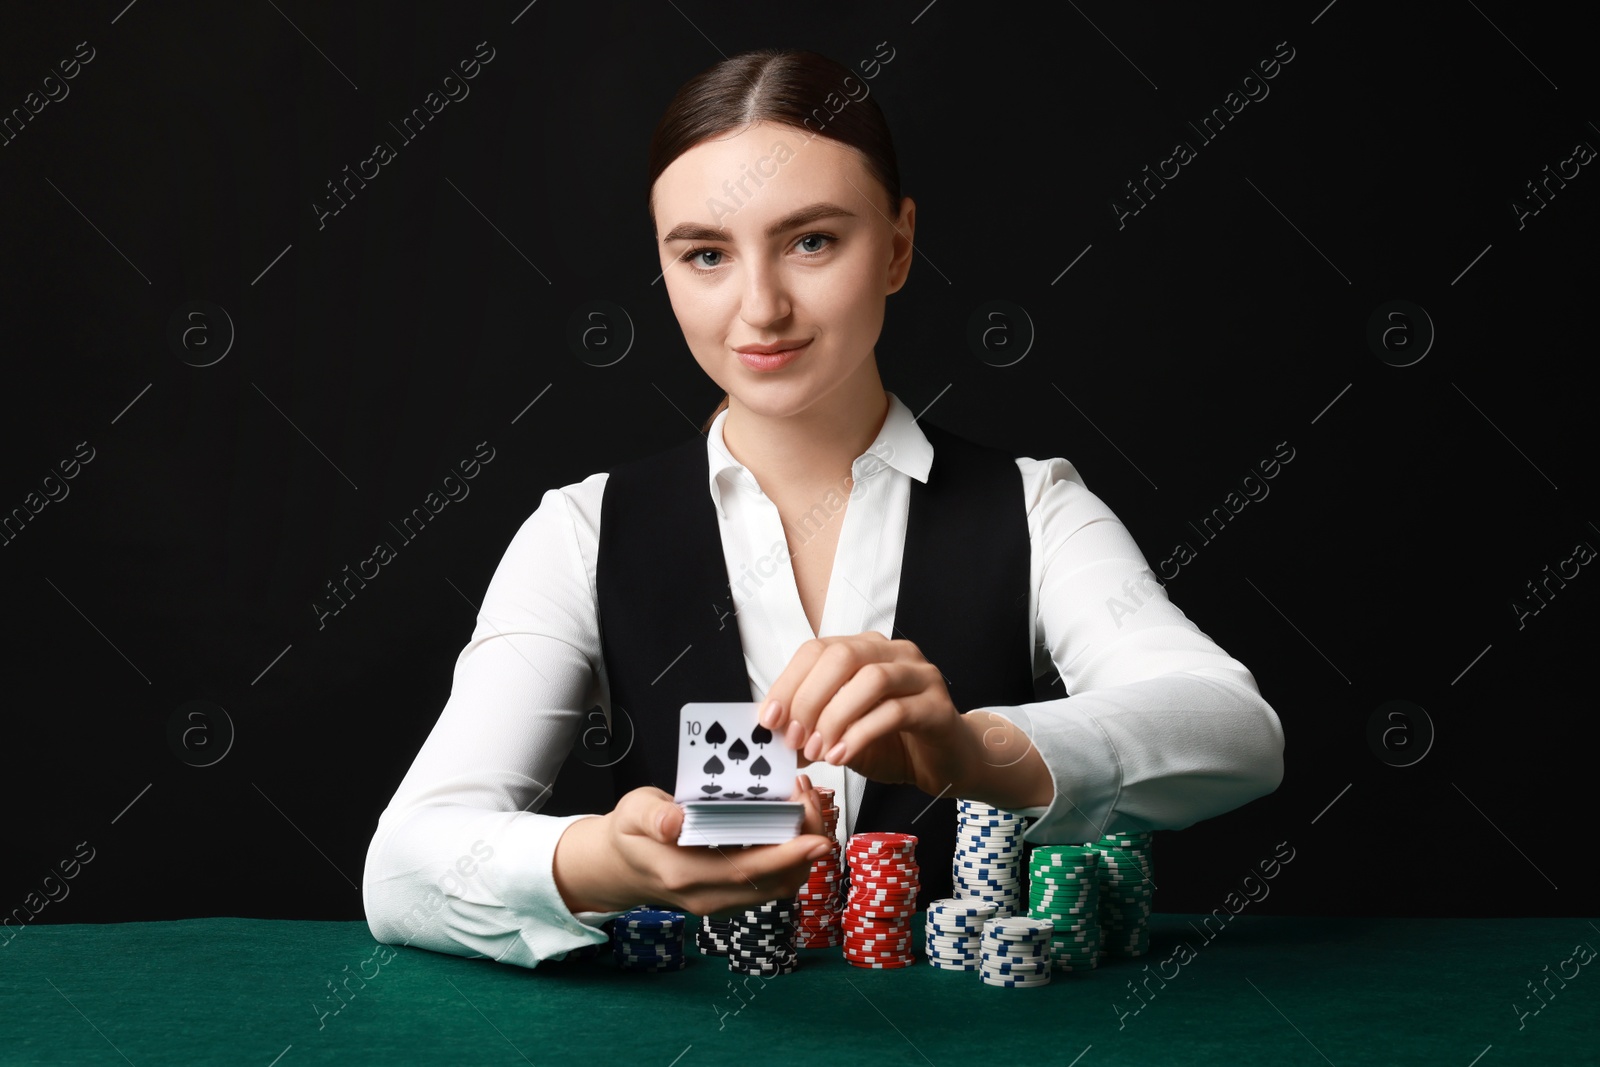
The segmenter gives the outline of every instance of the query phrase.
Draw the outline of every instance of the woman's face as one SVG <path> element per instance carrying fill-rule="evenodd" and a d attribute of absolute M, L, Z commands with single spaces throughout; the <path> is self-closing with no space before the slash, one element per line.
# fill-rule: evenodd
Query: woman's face
<path fill-rule="evenodd" d="M 761 123 L 702 142 L 676 158 L 655 181 L 653 199 L 661 263 L 671 303 L 691 351 L 703 370 L 743 407 L 773 417 L 801 412 L 856 375 L 871 358 L 883 323 L 886 296 L 901 288 L 909 268 L 914 207 L 907 197 L 896 229 L 887 215 L 887 194 L 852 147 L 792 127 Z M 800 349 L 784 366 L 763 370 L 741 358 L 740 348 L 758 345 Z"/>

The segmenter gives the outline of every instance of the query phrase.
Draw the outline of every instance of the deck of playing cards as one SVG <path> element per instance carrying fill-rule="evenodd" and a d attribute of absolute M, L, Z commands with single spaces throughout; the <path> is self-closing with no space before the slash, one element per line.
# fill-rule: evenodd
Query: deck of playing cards
<path fill-rule="evenodd" d="M 682 706 L 677 779 L 675 799 L 685 811 L 678 844 L 708 846 L 778 844 L 794 838 L 803 826 L 805 803 L 791 798 L 797 771 L 797 755 L 757 721 L 758 702 L 696 702 Z"/>

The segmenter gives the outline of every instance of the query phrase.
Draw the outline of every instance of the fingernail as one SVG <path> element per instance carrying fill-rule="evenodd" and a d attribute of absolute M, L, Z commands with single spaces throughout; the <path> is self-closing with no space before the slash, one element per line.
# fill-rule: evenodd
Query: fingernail
<path fill-rule="evenodd" d="M 813 848 L 807 855 L 807 860 L 812 861 L 816 861 L 832 852 L 832 843 L 824 843 Z"/>
<path fill-rule="evenodd" d="M 773 726 L 776 718 L 776 710 L 777 706 L 776 701 L 769 699 L 761 708 L 758 713 L 758 721 L 763 725 L 769 728 Z"/>
<path fill-rule="evenodd" d="M 803 726 L 798 722 L 791 722 L 786 735 L 786 744 L 792 749 L 798 750 L 805 736 L 805 732 Z"/>
<path fill-rule="evenodd" d="M 802 791 L 810 791 L 812 788 L 812 783 L 808 775 L 801 774 L 800 777 Z"/>
<path fill-rule="evenodd" d="M 846 748 L 846 744 L 840 740 L 827 754 L 825 758 L 827 763 L 837 765 L 843 760 Z"/>
<path fill-rule="evenodd" d="M 815 761 L 820 757 L 823 740 L 819 733 L 813 733 L 811 737 L 806 742 L 804 754 L 807 759 Z"/>

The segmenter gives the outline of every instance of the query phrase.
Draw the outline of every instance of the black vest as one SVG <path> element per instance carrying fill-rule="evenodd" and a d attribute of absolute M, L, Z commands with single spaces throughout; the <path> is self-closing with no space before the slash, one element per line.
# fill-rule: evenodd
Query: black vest
<path fill-rule="evenodd" d="M 615 795 L 649 784 L 673 793 L 676 777 L 679 714 L 682 704 L 698 701 L 749 702 L 752 698 L 709 479 L 706 439 L 698 436 L 657 454 L 618 465 L 608 476 L 602 503 L 596 579 L 601 643 L 617 740 L 629 746 L 612 768 Z M 934 454 L 927 482 L 911 481 L 902 571 L 891 636 L 911 640 L 927 660 L 940 668 L 958 711 L 1034 702 L 1029 604 L 1030 546 L 1020 472 L 1012 455 L 921 422 Z M 918 906 L 951 895 L 956 820 L 955 797 L 935 798 L 910 785 L 868 781 L 853 830 L 916 833 L 922 885 Z"/>

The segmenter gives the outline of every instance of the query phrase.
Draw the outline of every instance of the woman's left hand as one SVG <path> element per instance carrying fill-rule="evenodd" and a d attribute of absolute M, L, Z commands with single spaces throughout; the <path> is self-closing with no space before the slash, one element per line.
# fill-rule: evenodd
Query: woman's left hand
<path fill-rule="evenodd" d="M 912 783 L 929 795 L 938 795 L 967 780 L 974 756 L 972 732 L 950 698 L 941 671 L 925 659 L 914 643 L 870 631 L 857 635 L 814 638 L 803 643 L 769 691 L 760 720 L 806 761 L 846 765 L 868 778 L 887 783 Z"/>

